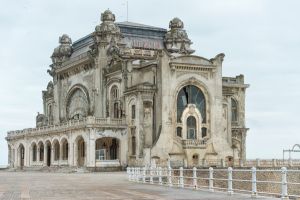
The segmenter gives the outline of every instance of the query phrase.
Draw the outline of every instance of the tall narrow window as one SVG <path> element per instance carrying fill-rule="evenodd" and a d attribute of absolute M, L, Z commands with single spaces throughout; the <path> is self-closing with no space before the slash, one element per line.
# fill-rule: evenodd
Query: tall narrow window
<path fill-rule="evenodd" d="M 121 115 L 120 103 L 119 98 L 119 91 L 117 86 L 116 85 L 112 86 L 112 87 L 110 91 L 110 103 L 109 101 L 110 109 L 110 113 L 112 113 L 112 117 L 115 118 L 119 118 Z"/>
<path fill-rule="evenodd" d="M 196 136 L 197 133 L 196 132 L 196 121 L 195 117 L 191 116 L 190 115 L 187 119 L 187 139 L 194 139 L 198 138 Z"/>
<path fill-rule="evenodd" d="M 238 104 L 236 100 L 232 99 L 231 100 L 231 112 L 232 122 L 237 122 L 238 120 Z"/>
<path fill-rule="evenodd" d="M 132 155 L 136 155 L 136 137 L 134 136 L 132 136 Z"/>
<path fill-rule="evenodd" d="M 131 144 L 132 150 L 131 148 L 132 152 L 132 155 L 136 155 L 136 141 L 135 132 L 135 128 L 131 128 L 131 135 L 132 135 L 131 140 Z"/>
<path fill-rule="evenodd" d="M 207 128 L 203 127 L 201 128 L 202 134 L 202 138 L 206 137 L 207 135 Z"/>
<path fill-rule="evenodd" d="M 178 137 L 182 137 L 182 128 L 181 127 L 177 127 L 177 135 Z"/>
<path fill-rule="evenodd" d="M 135 109 L 135 105 L 132 105 L 131 112 L 132 110 L 132 116 L 131 114 L 132 119 L 135 119 L 135 112 L 136 114 Z"/>
<path fill-rule="evenodd" d="M 118 118 L 119 114 L 118 109 L 118 103 L 114 103 L 114 118 Z"/>

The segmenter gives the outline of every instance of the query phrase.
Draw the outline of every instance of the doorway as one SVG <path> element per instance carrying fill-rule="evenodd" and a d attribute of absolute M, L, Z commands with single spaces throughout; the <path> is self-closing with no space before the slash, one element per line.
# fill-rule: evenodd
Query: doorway
<path fill-rule="evenodd" d="M 79 167 L 84 166 L 85 160 L 85 143 L 83 139 L 84 138 L 80 138 L 78 141 L 77 146 L 78 146 L 77 161 Z"/>
<path fill-rule="evenodd" d="M 51 146 L 49 145 L 47 145 L 47 166 L 49 167 L 51 164 Z"/>
<path fill-rule="evenodd" d="M 21 144 L 19 148 L 20 148 L 20 167 L 22 170 L 24 166 L 24 162 L 25 150 L 24 146 Z"/>

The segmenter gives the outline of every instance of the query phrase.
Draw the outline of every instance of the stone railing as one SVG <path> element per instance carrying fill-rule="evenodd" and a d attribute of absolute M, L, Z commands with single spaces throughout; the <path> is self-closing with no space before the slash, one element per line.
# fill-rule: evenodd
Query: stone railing
<path fill-rule="evenodd" d="M 188 139 L 186 140 L 182 140 L 182 145 L 184 149 L 193 148 L 205 148 L 206 146 L 206 140 L 202 139 L 200 140 L 196 140 Z"/>
<path fill-rule="evenodd" d="M 10 139 L 15 137 L 37 135 L 44 134 L 52 132 L 56 132 L 61 131 L 77 128 L 92 127 L 97 127 L 118 128 L 126 128 L 126 123 L 125 119 L 121 119 L 101 118 L 97 118 L 90 116 L 79 120 L 73 120 L 55 125 L 51 125 L 42 127 L 33 128 L 29 128 L 21 130 L 9 131 L 7 134 L 7 139 Z"/>

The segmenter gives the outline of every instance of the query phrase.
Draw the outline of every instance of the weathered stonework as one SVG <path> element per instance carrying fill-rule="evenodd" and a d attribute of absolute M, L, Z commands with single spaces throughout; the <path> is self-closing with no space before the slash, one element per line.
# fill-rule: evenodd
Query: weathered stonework
<path fill-rule="evenodd" d="M 157 163 L 166 163 L 170 162 L 188 166 L 201 165 L 204 160 L 223 160 L 246 159 L 246 149 L 245 145 L 247 129 L 245 125 L 245 91 L 248 85 L 244 83 L 243 74 L 236 77 L 222 77 L 222 64 L 225 54 L 219 54 L 212 59 L 208 59 L 192 54 L 191 41 L 185 31 L 183 22 L 178 17 L 170 21 L 169 30 L 130 22 L 115 22 L 115 15 L 107 9 L 101 16 L 101 24 L 97 25 L 94 32 L 72 43 L 71 38 L 65 34 L 60 37 L 58 47 L 54 49 L 52 56 L 52 63 L 48 71 L 52 78 L 43 94 L 43 114 L 38 114 L 36 121 L 36 128 L 31 128 L 8 132 L 7 137 L 9 152 L 9 162 L 11 167 L 65 165 L 69 166 L 102 167 L 108 166 L 147 165 L 154 159 Z"/>

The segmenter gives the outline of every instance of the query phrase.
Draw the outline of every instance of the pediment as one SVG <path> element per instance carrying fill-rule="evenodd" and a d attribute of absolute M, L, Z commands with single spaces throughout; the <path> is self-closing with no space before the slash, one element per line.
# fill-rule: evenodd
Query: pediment
<path fill-rule="evenodd" d="M 170 63 L 173 64 L 191 65 L 206 66 L 213 66 L 213 63 L 209 60 L 205 58 L 199 56 L 191 55 L 185 55 L 177 57 L 171 59 Z"/>

